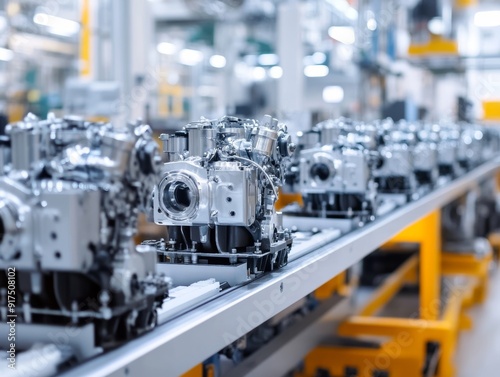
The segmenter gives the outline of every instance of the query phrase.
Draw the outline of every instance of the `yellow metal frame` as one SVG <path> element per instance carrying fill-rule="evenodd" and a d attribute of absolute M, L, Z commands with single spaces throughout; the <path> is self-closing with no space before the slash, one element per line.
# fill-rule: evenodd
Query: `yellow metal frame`
<path fill-rule="evenodd" d="M 440 36 L 431 34 L 428 42 L 423 44 L 411 44 L 408 49 L 408 54 L 414 57 L 437 56 L 458 56 L 458 46 L 456 41 L 452 40 L 446 39 Z"/>
<path fill-rule="evenodd" d="M 483 120 L 490 121 L 499 121 L 500 119 L 500 100 L 495 100 L 497 101 L 484 101 L 482 102 L 483 112 Z"/>
<path fill-rule="evenodd" d="M 84 77 L 90 77 L 92 72 L 91 61 L 91 41 L 90 18 L 91 11 L 90 4 L 90 0 L 82 0 L 81 17 L 81 23 L 80 46 L 80 75 Z"/>
<path fill-rule="evenodd" d="M 493 259 L 493 253 L 491 252 L 483 256 L 479 256 L 471 253 L 472 254 L 442 253 L 442 275 L 463 275 L 473 277 L 476 281 L 473 294 L 473 304 L 479 304 L 484 302 L 488 293 L 489 281 L 489 268 Z"/>
<path fill-rule="evenodd" d="M 180 377 L 202 377 L 203 375 L 203 364 L 199 364 L 187 372 L 181 375 Z"/>
<path fill-rule="evenodd" d="M 491 255 L 481 258 L 477 258 L 471 255 L 460 255 L 449 253 L 441 253 L 441 238 L 440 211 L 435 211 L 409 227 L 392 239 L 386 246 L 392 247 L 396 244 L 407 243 L 419 243 L 421 253 L 410 258 L 393 273 L 376 291 L 371 299 L 357 314 L 343 322 L 338 329 L 338 335 L 363 339 L 376 337 L 380 347 L 358 347 L 320 346 L 313 350 L 305 359 L 303 370 L 295 376 L 300 377 L 314 377 L 319 369 L 326 370 L 333 376 L 343 376 L 347 367 L 356 368 L 358 377 L 372 377 L 374 371 L 387 371 L 391 377 L 422 377 L 422 372 L 427 356 L 426 346 L 430 342 L 438 342 L 440 355 L 437 377 L 454 377 L 453 357 L 459 330 L 468 329 L 472 326 L 472 321 L 464 313 L 464 309 L 476 302 L 484 300 L 487 287 L 487 273 Z M 388 303 L 406 282 L 414 280 L 418 275 L 420 286 L 420 310 L 409 318 L 391 318 L 374 316 Z M 446 303 L 442 303 L 440 294 L 442 274 L 462 274 L 470 277 L 462 287 L 452 289 Z"/>
<path fill-rule="evenodd" d="M 474 6 L 478 5 L 478 0 L 455 0 L 455 5 L 457 9 L 465 9 Z"/>
<path fill-rule="evenodd" d="M 279 211 L 288 205 L 297 202 L 302 208 L 303 204 L 302 195 L 299 193 L 283 193 L 280 188 L 279 191 L 278 199 L 275 206 L 278 211 Z"/>
<path fill-rule="evenodd" d="M 344 271 L 314 291 L 315 297 L 319 300 L 325 300 L 331 297 L 335 294 L 342 296 L 350 296 L 353 291 L 358 285 L 358 281 L 357 277 L 351 277 L 350 281 L 346 281 L 347 273 Z"/>
<path fill-rule="evenodd" d="M 500 232 L 494 232 L 489 235 L 488 239 L 493 249 L 495 258 L 498 262 L 500 259 Z"/>

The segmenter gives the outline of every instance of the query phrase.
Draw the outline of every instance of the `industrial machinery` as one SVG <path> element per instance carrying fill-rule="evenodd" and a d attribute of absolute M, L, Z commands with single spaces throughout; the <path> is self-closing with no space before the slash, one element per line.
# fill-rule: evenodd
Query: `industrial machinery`
<path fill-rule="evenodd" d="M 491 178 L 479 183 L 478 187 L 442 208 L 442 225 L 443 249 L 447 251 L 466 253 L 474 252 L 480 254 L 486 254 L 491 248 L 487 239 L 488 235 L 499 227 L 500 223 L 499 211 L 497 199 L 497 189 L 495 180 Z"/>
<path fill-rule="evenodd" d="M 451 124 L 434 124 L 430 127 L 438 131 L 439 137 L 437 146 L 438 152 L 438 161 L 439 173 L 441 177 L 456 178 L 462 171 L 457 158 L 458 147 L 460 139 L 460 130 L 457 125 Z"/>
<path fill-rule="evenodd" d="M 317 126 L 314 130 L 306 134 L 307 140 L 302 147 L 299 156 L 299 171 L 297 189 L 302 195 L 304 204 L 303 213 L 309 216 L 350 218 L 357 217 L 363 221 L 372 220 L 377 206 L 376 195 L 376 187 L 372 173 L 376 160 L 374 152 L 376 148 L 376 133 L 371 127 L 360 125 L 355 125 L 347 120 L 325 121 Z M 313 144 L 308 141 L 317 134 L 317 143 Z"/>
<path fill-rule="evenodd" d="M 415 166 L 414 149 L 417 141 L 415 133 L 411 130 L 399 124 L 392 124 L 392 122 L 385 122 L 385 126 L 381 131 L 380 139 L 381 145 L 379 150 L 380 154 L 380 158 L 379 163 L 375 172 L 375 179 L 378 185 L 378 192 L 386 194 L 403 194 L 409 198 L 415 193 L 418 183 L 415 175 L 416 171 Z"/>
<path fill-rule="evenodd" d="M 457 159 L 461 168 L 467 171 L 479 165 L 482 161 L 483 156 L 482 151 L 483 148 L 487 147 L 487 143 L 483 139 L 484 134 L 482 128 L 478 126 L 467 124 L 463 124 L 460 128 L 461 130 L 457 153 Z"/>
<path fill-rule="evenodd" d="M 156 270 L 171 278 L 176 284 L 157 311 L 158 323 L 169 323 L 162 329 L 130 341 L 127 346 L 88 361 L 68 371 L 68 375 L 80 375 L 100 369 L 108 361 L 114 371 L 136 370 L 137 366 L 151 365 L 158 369 L 157 354 L 174 349 L 187 356 L 172 363 L 168 359 L 168 374 L 179 375 L 205 358 L 208 348 L 214 360 L 228 361 L 222 354 L 237 362 L 235 373 L 246 368 L 264 354 L 264 364 L 281 352 L 277 345 L 285 339 L 301 346 L 303 342 L 299 336 L 290 337 L 281 330 L 302 332 L 303 325 L 319 323 L 322 304 L 303 299 L 323 283 L 345 271 L 346 261 L 352 266 L 390 238 L 385 229 L 393 233 L 416 224 L 417 230 L 407 234 L 425 238 L 428 230 L 433 232 L 432 241 L 425 244 L 425 254 L 438 249 L 440 222 L 434 212 L 469 190 L 473 182 L 483 181 L 498 169 L 498 160 L 489 161 L 443 187 L 427 185 L 433 191 L 408 206 L 396 204 L 384 213 L 374 177 L 382 167 L 379 151 L 393 144 L 407 146 L 410 161 L 414 162 L 416 145 L 426 142 L 436 146 L 439 166 L 439 149 L 443 138 L 434 134 L 445 129 L 432 126 L 428 134 L 418 132 L 431 126 L 420 124 L 417 131 L 389 122 L 362 124 L 343 119 L 328 121 L 303 134 L 296 150 L 285 127 L 269 116 L 263 122 L 225 117 L 215 120 L 201 119 L 170 135 L 162 135 L 165 164 L 158 180 L 144 174 L 144 184 L 126 185 L 136 174 L 134 161 L 143 167 L 143 157 L 155 155 L 155 148 L 143 126 L 132 127 L 134 148 L 117 148 L 128 144 L 128 137 L 118 137 L 117 130 L 71 119 L 24 122 L 25 128 L 33 127 L 42 136 L 43 124 L 50 123 L 49 137 L 39 136 L 40 146 L 50 139 L 52 157 L 37 174 L 19 174 L 11 156 L 12 130 L 9 139 L 0 142 L 6 180 L 16 176 L 34 177 L 29 182 L 50 181 L 62 180 L 60 173 L 76 190 L 94 186 L 107 170 L 97 169 L 98 161 L 123 161 L 121 153 L 131 152 L 127 172 L 119 178 L 109 178 L 102 218 L 107 219 L 111 193 L 139 198 L 112 207 L 118 213 L 146 204 L 155 223 L 165 226 L 165 239 L 144 242 L 137 250 L 156 261 Z M 322 168 L 313 169 L 304 162 L 311 150 L 311 158 L 322 157 L 335 168 L 333 178 L 340 177 L 352 187 L 364 183 L 369 189 L 360 197 L 379 210 L 366 219 L 376 218 L 372 225 L 354 219 L 364 216 L 351 207 L 319 219 L 321 210 L 306 218 L 308 207 L 291 216 L 283 216 L 290 230 L 283 226 L 280 214 L 274 208 L 279 188 L 287 174 L 294 190 L 303 185 L 302 172 L 321 174 Z M 443 213 L 443 227 L 466 229 L 469 220 L 460 217 L 462 209 Z M 220 338 L 220 343 L 205 342 L 203 352 L 192 347 L 193 334 L 205 339 Z M 357 181 L 351 175 L 340 175 L 350 170 L 367 174 Z M 116 136 L 112 145 L 101 138 L 112 130 Z M 349 193 L 334 181 L 339 197 L 348 197 Z M 460 131 L 458 137 L 449 139 L 457 153 L 461 137 Z M 64 129 L 64 139 L 72 142 L 58 142 L 58 128 Z M 274 271 L 249 284 L 243 284 L 267 271 Z M 86 169 L 78 169 L 80 158 L 85 155 Z M 71 307 L 69 321 L 81 314 Z M 482 206 L 490 209 L 493 198 L 489 196 Z M 53 202 L 45 199 L 46 203 L 35 208 L 51 208 Z M 31 153 L 40 150 L 44 157 L 46 148 L 28 148 Z M 407 175 L 415 174 L 417 164 L 413 163 Z M 77 130 L 87 129 L 84 137 L 77 137 Z M 483 156 L 487 138 L 483 136 L 481 143 Z M 453 239 L 446 235 L 442 238 L 451 246 Z M 149 185 L 154 188 L 152 196 L 144 188 Z M 51 331 L 50 324 L 43 324 L 42 329 Z M 304 228 L 307 219 L 312 225 L 311 229 Z M 84 336 L 72 341 L 88 342 Z M 371 193 L 376 196 L 373 203 L 368 200 Z M 422 214 L 435 211 L 421 221 Z M 103 230 L 100 234 L 103 238 L 111 233 Z M 82 236 L 71 232 L 71 240 Z M 91 330 L 98 341 L 102 335 Z M 78 223 L 90 229 L 96 225 Z M 114 333 L 121 334 L 121 322 Z M 493 133 L 489 149 L 495 145 Z M 134 261 L 131 271 L 141 264 Z M 134 197 L 132 187 L 141 193 Z M 86 205 L 83 211 L 90 211 L 93 207 Z M 147 352 L 137 353 L 144 346 Z M 46 252 L 52 253 L 48 242 Z M 155 346 L 149 350 L 153 337 Z M 89 350 L 81 347 L 86 356 Z M 285 269 L 278 269 L 289 261 Z M 156 167 L 153 156 L 151 166 Z M 61 297 L 67 301 L 68 293 Z"/>
<path fill-rule="evenodd" d="M 438 150 L 439 134 L 431 127 L 422 126 L 415 129 L 416 139 L 417 139 L 416 144 L 413 150 L 414 160 L 414 169 L 416 180 L 419 185 L 428 185 L 432 187 L 437 184 L 437 182 L 439 175 Z"/>
<path fill-rule="evenodd" d="M 8 316 L 15 313 L 18 333 L 17 345 L 19 352 L 37 343 L 53 344 L 68 326 L 79 334 L 67 341 L 72 348 L 73 356 L 81 360 L 153 328 L 156 323 L 156 311 L 167 296 L 170 282 L 168 278 L 155 272 L 156 250 L 143 246 L 135 247 L 133 242 L 138 214 L 149 202 L 150 192 L 156 181 L 159 154 L 149 126 L 139 123 L 120 128 L 107 123 L 91 123 L 75 117 L 57 119 L 51 113 L 46 121 L 29 114 L 24 121 L 7 126 L 7 138 L 1 142 L 2 170 L 4 175 L 0 177 L 0 265 L 4 273 L 0 279 L 1 295 L 0 314 L 3 324 L 7 323 Z M 0 346 L 6 347 L 7 337 L 1 337 Z"/>
<path fill-rule="evenodd" d="M 156 224 L 168 226 L 168 241 L 150 241 L 145 244 L 157 246 L 160 264 L 177 276 L 179 268 L 183 270 L 179 279 L 185 278 L 186 268 L 195 267 L 188 272 L 199 279 L 216 276 L 219 281 L 226 281 L 233 286 L 260 272 L 276 269 L 286 264 L 292 241 L 291 233 L 282 226 L 281 213 L 276 212 L 274 205 L 278 197 L 278 190 L 284 179 L 285 162 L 292 154 L 295 148 L 285 126 L 269 116 L 261 123 L 255 120 L 244 120 L 227 116 L 216 120 L 202 119 L 187 125 L 183 130 L 170 135 L 161 135 L 167 160 L 153 194 L 153 217 Z M 238 268 L 244 275 L 237 278 L 222 277 L 214 271 L 228 265 Z"/>

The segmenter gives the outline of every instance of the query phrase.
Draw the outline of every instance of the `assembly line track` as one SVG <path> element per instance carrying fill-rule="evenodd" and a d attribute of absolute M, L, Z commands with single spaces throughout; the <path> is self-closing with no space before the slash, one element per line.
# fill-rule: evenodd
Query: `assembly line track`
<path fill-rule="evenodd" d="M 435 190 L 416 201 L 403 206 L 365 226 L 346 235 L 290 263 L 285 267 L 226 294 L 158 327 L 153 331 L 71 369 L 62 375 L 68 377 L 87 376 L 177 376 L 192 368 L 316 289 L 372 252 L 402 230 L 431 212 L 442 207 L 468 190 L 476 186 L 477 182 L 492 175 L 500 169 L 500 159 L 497 158 L 476 168 L 463 176 Z"/>

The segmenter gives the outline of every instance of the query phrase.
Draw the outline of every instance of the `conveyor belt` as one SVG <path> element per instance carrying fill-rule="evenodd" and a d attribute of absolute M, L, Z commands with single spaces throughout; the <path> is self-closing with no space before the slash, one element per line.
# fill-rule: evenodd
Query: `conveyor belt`
<path fill-rule="evenodd" d="M 373 251 L 400 231 L 434 210 L 442 207 L 476 185 L 478 181 L 495 173 L 500 167 L 500 159 L 496 159 L 477 168 L 458 179 L 436 190 L 416 201 L 402 207 L 380 218 L 364 227 L 350 233 L 291 262 L 284 268 L 226 294 L 159 327 L 150 333 L 129 342 L 118 349 L 106 353 L 84 363 L 63 374 L 66 377 L 88 375 L 96 376 L 159 375 L 177 376 L 214 354 L 246 333 L 308 294 Z"/>

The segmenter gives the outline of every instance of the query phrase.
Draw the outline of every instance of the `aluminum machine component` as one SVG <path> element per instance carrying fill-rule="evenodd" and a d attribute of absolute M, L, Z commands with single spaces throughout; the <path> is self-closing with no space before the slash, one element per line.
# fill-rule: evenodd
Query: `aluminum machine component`
<path fill-rule="evenodd" d="M 292 155 L 295 147 L 285 126 L 267 115 L 264 122 L 227 117 L 216 120 L 202 120 L 188 124 L 183 130 L 171 135 L 161 135 L 167 160 L 163 168 L 160 180 L 153 193 L 153 213 L 154 223 L 168 226 L 169 241 L 152 241 L 145 243 L 157 245 L 160 264 L 166 269 L 182 269 L 194 265 L 201 274 L 198 279 L 213 277 L 233 285 L 247 279 L 247 271 L 252 276 L 261 272 L 276 269 L 285 266 L 292 241 L 290 232 L 282 227 L 282 215 L 273 208 L 278 196 L 278 188 L 283 183 L 286 160 Z M 226 278 L 217 274 L 217 269 L 221 266 L 241 267 L 245 276 Z"/>
<path fill-rule="evenodd" d="M 463 170 L 460 166 L 457 155 L 458 151 L 458 147 L 460 140 L 460 130 L 458 126 L 453 124 L 432 124 L 431 128 L 437 131 L 439 135 L 439 140 L 437 145 L 438 153 L 438 159 L 439 175 L 445 177 L 454 178 L 461 174 Z"/>
<path fill-rule="evenodd" d="M 484 231 L 488 222 L 498 217 L 495 206 L 485 208 L 484 204 L 486 199 L 480 189 L 469 192 L 461 198 L 452 202 L 443 208 L 441 212 L 443 241 L 443 250 L 450 252 L 463 253 L 474 253 L 480 255 L 485 255 L 491 250 L 491 246 Z"/>
<path fill-rule="evenodd" d="M 310 130 L 298 133 L 297 136 L 298 140 L 296 149 L 287 167 L 285 174 L 285 184 L 282 188 L 283 191 L 289 193 L 294 193 L 299 192 L 300 176 L 300 156 L 302 151 L 321 147 L 323 142 L 331 144 L 335 142 L 340 135 L 346 135 L 348 129 L 353 129 L 351 121 L 345 118 L 339 118 L 334 120 L 330 119 L 320 123 L 315 126 Z"/>
<path fill-rule="evenodd" d="M 378 185 L 378 192 L 385 194 L 403 194 L 410 198 L 415 193 L 417 186 L 417 182 L 415 174 L 414 148 L 417 142 L 416 136 L 414 132 L 398 125 L 394 125 L 388 124 L 382 131 L 380 138 L 381 145 L 379 150 L 380 154 L 380 159 L 375 173 L 375 180 Z"/>
<path fill-rule="evenodd" d="M 419 126 L 415 131 L 417 141 L 413 149 L 414 167 L 414 171 L 417 182 L 420 185 L 426 185 L 433 187 L 437 182 L 439 176 L 438 151 L 439 134 L 431 128 L 427 127 L 420 127 Z"/>
<path fill-rule="evenodd" d="M 366 125 L 356 125 L 346 119 L 340 119 L 335 121 L 331 120 L 319 124 L 313 130 L 306 133 L 307 137 L 304 142 L 298 142 L 301 150 L 298 156 L 298 172 L 296 180 L 295 191 L 302 193 L 304 205 L 300 215 L 341 218 L 358 218 L 363 221 L 372 220 L 377 206 L 376 186 L 373 178 L 372 171 L 376 161 L 376 148 L 377 142 L 375 129 Z"/>
<path fill-rule="evenodd" d="M 500 149 L 500 132 L 498 128 L 494 127 L 483 127 L 482 129 L 483 135 L 484 145 L 481 149 L 481 162 L 485 162 L 495 158 L 495 157 Z"/>
<path fill-rule="evenodd" d="M 461 135 L 459 141 L 457 153 L 457 160 L 462 168 L 467 171 L 479 165 L 482 161 L 482 148 L 484 147 L 483 138 L 483 132 L 480 127 L 468 124 L 461 125 Z"/>
<path fill-rule="evenodd" d="M 4 272 L 0 280 L 1 294 L 0 315 L 4 324 L 12 310 L 11 301 L 15 298 L 17 330 L 21 334 L 17 343 L 19 350 L 29 348 L 35 343 L 50 343 L 69 326 L 79 333 L 78 337 L 70 337 L 75 357 L 80 360 L 113 346 L 155 327 L 157 310 L 168 293 L 169 279 L 155 272 L 156 250 L 145 246 L 135 247 L 133 241 L 139 212 L 148 204 L 151 190 L 156 182 L 159 154 L 149 126 L 141 124 L 131 125 L 127 128 L 119 129 L 110 124 L 85 122 L 78 118 L 57 119 L 51 114 L 46 121 L 29 114 L 24 121 L 7 126 L 8 140 L 1 146 L 9 145 L 0 182 L 0 266 Z M 0 338 L 0 347 L 6 347 L 7 336 Z M 15 277 L 15 290 L 11 287 Z"/>

